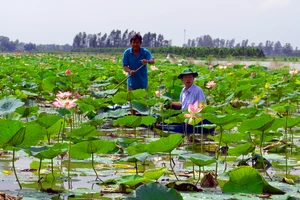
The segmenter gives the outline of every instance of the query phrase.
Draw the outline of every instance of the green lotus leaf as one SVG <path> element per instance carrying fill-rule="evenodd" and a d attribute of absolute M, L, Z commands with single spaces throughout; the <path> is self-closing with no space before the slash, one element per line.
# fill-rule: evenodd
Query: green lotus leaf
<path fill-rule="evenodd" d="M 80 127 L 76 128 L 71 131 L 73 132 L 69 132 L 65 134 L 69 136 L 82 137 L 90 137 L 95 136 L 99 134 L 99 130 L 97 130 L 94 126 L 88 125 L 83 125 Z"/>
<path fill-rule="evenodd" d="M 244 120 L 238 128 L 239 132 L 245 132 L 251 130 L 255 130 L 264 131 L 270 128 L 273 124 L 275 120 L 275 118 L 271 117 L 272 116 L 267 114 L 263 114 L 259 116 L 257 116 L 254 118 L 246 120 Z"/>
<path fill-rule="evenodd" d="M 169 188 L 161 184 L 151 183 L 147 184 L 145 184 L 140 186 L 136 189 L 135 196 L 136 197 L 130 197 L 126 199 L 128 200 L 183 200 L 183 198 L 180 193 L 176 190 L 172 188 Z"/>
<path fill-rule="evenodd" d="M 167 152 L 169 153 L 177 147 L 183 140 L 183 138 L 181 134 L 172 134 L 167 137 L 163 137 L 155 141 L 150 142 L 147 146 L 146 148 L 148 152 L 153 153 L 153 154 L 159 152 Z"/>
<path fill-rule="evenodd" d="M 244 193 L 257 194 L 261 194 L 263 190 L 263 181 L 261 176 L 257 170 L 251 167 L 247 166 L 243 166 L 232 170 L 229 175 L 230 176 L 230 180 L 226 183 L 224 185 L 222 189 L 223 194 L 224 193 Z"/>
<path fill-rule="evenodd" d="M 203 154 L 184 154 L 186 155 L 182 155 L 178 156 L 181 157 L 185 159 L 189 159 L 198 166 L 206 166 L 216 162 L 216 159 L 213 157 L 207 156 Z"/>
<path fill-rule="evenodd" d="M 169 170 L 165 167 L 160 167 L 162 168 L 154 169 L 149 169 L 144 172 L 143 177 L 151 180 L 157 180 Z"/>
<path fill-rule="evenodd" d="M 0 115 L 9 114 L 13 112 L 18 108 L 24 105 L 24 101 L 23 103 L 21 100 L 14 98 L 9 98 L 7 97 L 3 99 L 0 102 Z"/>
<path fill-rule="evenodd" d="M 254 151 L 255 150 L 255 146 L 251 143 L 246 143 L 244 144 L 240 144 L 232 148 L 229 148 L 228 152 L 230 156 L 231 155 L 236 156 L 243 155 L 247 155 L 249 153 Z"/>
<path fill-rule="evenodd" d="M 127 158 L 120 159 L 127 162 L 136 162 L 138 161 L 143 162 L 152 154 L 150 154 L 146 152 L 142 153 L 141 153 L 126 157 Z"/>
<path fill-rule="evenodd" d="M 106 140 L 94 140 L 92 141 L 86 141 L 75 144 L 71 146 L 71 152 L 69 156 L 72 158 L 82 159 L 87 158 L 88 158 L 93 154 L 104 154 L 109 152 L 115 149 L 116 146 L 114 142 Z"/>

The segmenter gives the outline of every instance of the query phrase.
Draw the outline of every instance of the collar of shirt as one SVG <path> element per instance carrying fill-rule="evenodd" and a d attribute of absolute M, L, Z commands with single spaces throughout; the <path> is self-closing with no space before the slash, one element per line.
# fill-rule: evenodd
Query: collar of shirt
<path fill-rule="evenodd" d="M 137 57 L 138 57 L 142 54 L 144 49 L 141 47 L 140 48 L 139 53 Z M 134 56 L 133 50 L 134 49 L 130 48 L 130 54 L 133 54 Z"/>

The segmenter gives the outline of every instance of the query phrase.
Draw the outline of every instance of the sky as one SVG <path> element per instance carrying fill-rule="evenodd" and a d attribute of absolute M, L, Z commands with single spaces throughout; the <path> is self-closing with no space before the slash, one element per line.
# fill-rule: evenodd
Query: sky
<path fill-rule="evenodd" d="M 147 1 L 137 0 L 0 0 L 1 4 L 0 19 L 0 36 L 5 36 L 14 42 L 17 38 L 20 42 L 40 44 L 68 44 L 72 45 L 75 35 L 81 32 L 85 32 L 89 34 L 105 33 L 109 34 L 113 30 L 119 30 L 123 33 L 126 29 L 140 32 L 142 35 L 149 32 L 163 35 L 164 39 L 172 40 L 172 46 L 181 46 L 189 39 L 195 39 L 204 35 L 210 35 L 213 39 L 217 38 L 224 39 L 235 39 L 235 43 L 248 39 L 248 44 L 254 43 L 257 45 L 261 42 L 265 43 L 267 39 L 275 42 L 280 41 L 282 45 L 289 43 L 294 47 L 300 47 L 300 14 L 299 10 L 300 6 L 300 0 L 151 0 Z"/>

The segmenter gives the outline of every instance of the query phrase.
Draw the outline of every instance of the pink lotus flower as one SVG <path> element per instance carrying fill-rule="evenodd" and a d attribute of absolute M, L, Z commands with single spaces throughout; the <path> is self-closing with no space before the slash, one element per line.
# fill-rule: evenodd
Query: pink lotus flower
<path fill-rule="evenodd" d="M 208 88 L 214 88 L 216 85 L 217 84 L 213 81 L 209 81 L 206 85 L 205 87 Z"/>
<path fill-rule="evenodd" d="M 157 97 L 161 97 L 162 95 L 163 94 L 159 91 L 155 91 L 155 93 Z"/>
<path fill-rule="evenodd" d="M 70 72 L 72 71 L 68 69 L 68 70 L 65 71 L 65 74 L 68 76 L 72 75 L 74 73 Z"/>
<path fill-rule="evenodd" d="M 72 94 L 72 93 L 68 91 L 69 92 L 62 92 L 60 90 L 56 96 L 61 99 L 68 98 L 73 95 Z"/>
<path fill-rule="evenodd" d="M 201 118 L 200 116 L 196 116 L 195 114 L 200 112 L 203 108 L 203 106 L 200 106 L 199 108 L 198 100 L 195 100 L 197 101 L 193 104 L 189 104 L 188 108 L 188 112 L 191 114 L 184 114 L 185 119 L 186 118 L 190 118 L 188 122 L 188 124 L 191 124 L 193 120 L 193 119 L 198 118 L 202 119 Z"/>
<path fill-rule="evenodd" d="M 151 67 L 150 65 L 150 69 L 154 71 L 159 69 L 157 67 L 152 65 Z"/>
<path fill-rule="evenodd" d="M 209 65 L 209 69 L 213 69 L 213 65 Z"/>
<path fill-rule="evenodd" d="M 74 102 L 78 100 L 76 99 L 71 100 L 67 99 L 55 98 L 55 101 L 53 103 L 54 106 L 60 108 L 64 108 L 71 109 L 72 107 L 76 107 L 76 104 Z"/>
<path fill-rule="evenodd" d="M 292 76 L 298 73 L 298 70 L 290 70 L 289 72 L 291 76 L 292 74 Z"/>
<path fill-rule="evenodd" d="M 251 77 L 255 77 L 255 72 L 252 72 L 251 75 Z"/>
<path fill-rule="evenodd" d="M 248 69 L 249 68 L 247 64 L 246 66 L 245 64 L 244 69 Z"/>

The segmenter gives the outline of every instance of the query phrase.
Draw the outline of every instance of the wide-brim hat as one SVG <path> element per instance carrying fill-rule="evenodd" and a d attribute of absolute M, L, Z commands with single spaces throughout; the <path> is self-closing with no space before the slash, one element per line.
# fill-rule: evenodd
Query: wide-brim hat
<path fill-rule="evenodd" d="M 190 74 L 194 75 L 193 76 L 193 77 L 197 77 L 198 76 L 198 72 L 194 72 L 189 68 L 185 68 L 187 69 L 184 69 L 178 77 L 178 79 L 182 79 L 183 75 Z"/>

